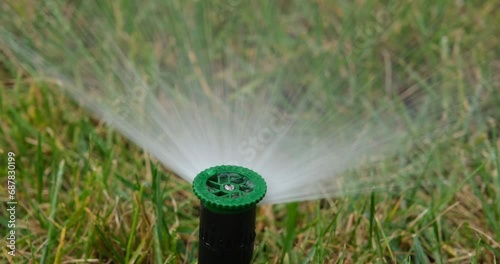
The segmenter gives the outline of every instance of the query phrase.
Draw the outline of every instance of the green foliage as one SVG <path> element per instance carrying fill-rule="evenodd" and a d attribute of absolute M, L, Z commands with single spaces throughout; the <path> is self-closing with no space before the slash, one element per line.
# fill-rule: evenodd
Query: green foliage
<path fill-rule="evenodd" d="M 303 92 L 317 95 L 318 102 L 338 105 L 339 111 L 368 112 L 380 103 L 380 94 L 389 93 L 403 102 L 398 112 L 421 106 L 416 95 L 409 102 L 403 96 L 416 86 L 436 95 L 433 99 L 439 109 L 431 108 L 418 118 L 424 120 L 446 118 L 446 112 L 457 114 L 455 125 L 429 142 L 420 142 L 402 156 L 388 160 L 370 170 L 360 169 L 358 173 L 404 176 L 408 189 L 354 194 L 346 197 L 296 204 L 259 207 L 255 263 L 441 263 L 456 262 L 491 263 L 500 256 L 500 184 L 499 95 L 499 39 L 500 9 L 494 1 L 394 1 L 149 1 L 143 6 L 122 1 L 102 1 L 101 12 L 114 13 L 113 19 L 121 19 L 120 40 L 133 47 L 127 55 L 144 61 L 154 46 L 154 35 L 133 30 L 142 20 L 125 19 L 140 10 L 154 13 L 151 17 L 164 17 L 156 26 L 159 32 L 168 32 L 176 40 L 161 48 L 158 57 L 174 56 L 165 67 L 175 69 L 177 61 L 184 68 L 183 74 L 197 68 L 187 55 L 192 51 L 196 56 L 209 84 L 218 82 L 210 73 L 210 65 L 224 62 L 220 54 L 255 62 L 256 76 L 276 76 L 276 84 L 294 91 L 306 86 Z M 197 239 L 197 202 L 190 185 L 163 168 L 151 157 L 100 121 L 93 119 L 50 84 L 38 82 L 19 68 L 14 55 L 4 52 L 4 43 L 0 41 L 0 168 L 5 168 L 6 152 L 13 151 L 18 157 L 17 199 L 19 203 L 18 220 L 17 257 L 10 257 L 5 254 L 6 239 L 1 240 L 0 262 L 23 263 L 70 263 L 83 260 L 92 263 L 196 263 Z M 13 28 L 32 11 L 30 0 L 16 1 L 0 2 L 0 25 Z M 65 49 L 67 56 L 60 64 L 69 72 L 78 56 Z M 6 204 L 0 205 L 0 234 L 6 234 Z M 82 10 L 94 10 L 93 1 L 73 1 Z M 251 92 L 259 87 L 256 80 L 233 92 Z M 7 20 L 5 5 L 16 9 L 18 18 Z M 469 102 L 478 104 L 479 113 L 468 113 Z M 335 93 L 350 95 L 351 101 L 339 101 Z M 169 10 L 164 14 L 156 14 L 151 2 L 162 6 L 157 10 Z M 3 173 L 0 194 L 7 193 Z M 242 70 L 234 73 L 244 75 L 249 69 L 242 63 Z M 460 104 L 451 106 L 448 97 L 454 97 Z M 106 56 L 106 47 L 102 46 L 99 54 Z M 407 166 L 416 160 L 422 166 Z M 317 115 L 322 109 L 312 107 Z M 294 73 L 282 77 L 283 72 Z"/>

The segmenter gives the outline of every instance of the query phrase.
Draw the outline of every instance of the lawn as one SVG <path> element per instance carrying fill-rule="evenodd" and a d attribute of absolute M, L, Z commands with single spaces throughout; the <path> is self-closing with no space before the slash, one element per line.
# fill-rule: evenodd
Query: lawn
<path fill-rule="evenodd" d="M 281 1 L 240 1 L 236 0 L 192 1 L 146 1 L 118 0 L 97 6 L 89 1 L 65 1 L 90 17 L 75 21 L 83 27 L 91 27 L 93 9 L 113 13 L 113 32 L 117 46 L 127 46 L 131 57 L 144 66 L 151 61 L 141 61 L 153 50 L 158 57 L 165 57 L 164 74 L 173 81 L 193 73 L 204 76 L 198 84 L 201 90 L 218 83 L 217 72 L 226 57 L 242 72 L 253 71 L 253 75 L 241 75 L 242 82 L 251 84 L 251 76 L 264 76 L 271 81 L 276 73 L 286 73 L 280 83 L 285 91 L 312 90 L 325 93 L 316 100 L 363 114 L 387 96 L 405 103 L 405 111 L 421 107 L 417 90 L 431 95 L 434 108 L 418 120 L 417 129 L 425 130 L 418 139 L 373 166 L 360 168 L 348 173 L 370 175 L 382 181 L 388 175 L 395 175 L 406 186 L 374 192 L 363 190 L 322 200 L 259 206 L 257 212 L 257 234 L 254 263 L 499 263 L 500 256 L 500 45 L 500 3 L 495 1 L 400 0 L 388 1 Z M 68 96 L 53 82 L 40 80 L 36 73 L 50 70 L 39 66 L 27 56 L 17 56 L 6 43 L 7 35 L 0 35 L 0 221 L 0 263 L 196 263 L 199 208 L 199 202 L 191 191 L 191 185 L 160 164 L 155 157 L 120 134 L 108 123 L 96 118 Z M 56 68 L 68 76 L 85 55 L 80 48 L 62 49 L 52 44 L 68 37 L 66 30 L 57 31 L 58 24 L 37 24 L 35 0 L 4 0 L 0 5 L 0 29 L 30 36 L 27 46 L 47 45 L 49 62 L 60 62 Z M 16 245 L 15 256 L 9 255 L 8 162 L 9 153 L 15 154 Z M 137 31 L 142 20 L 131 18 L 141 17 L 153 26 L 150 32 Z M 350 101 L 338 101 L 330 94 L 341 94 Z M 107 62 L 107 46 L 97 51 Z M 448 120 L 442 128 L 436 120 Z M 90 45 L 99 45 L 97 40 L 89 40 Z M 154 46 L 158 39 L 164 46 Z M 197 68 L 192 53 L 201 66 Z M 44 34 L 46 43 L 38 40 Z M 100 72 L 92 68 L 88 74 Z M 51 0 L 42 0 L 50 7 Z"/>

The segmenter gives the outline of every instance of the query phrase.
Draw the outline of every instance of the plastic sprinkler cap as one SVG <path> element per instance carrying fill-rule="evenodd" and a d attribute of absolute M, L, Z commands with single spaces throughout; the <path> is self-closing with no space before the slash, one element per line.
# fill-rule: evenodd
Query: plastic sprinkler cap
<path fill-rule="evenodd" d="M 195 194 L 200 200 L 203 206 L 214 212 L 221 213 L 236 213 L 244 211 L 253 207 L 264 198 L 267 188 L 265 181 L 258 173 L 246 168 L 238 166 L 222 165 L 207 169 L 198 174 L 194 180 L 193 185 L 193 190 Z"/>
<path fill-rule="evenodd" d="M 198 264 L 250 264 L 252 259 L 255 238 L 256 204 L 263 199 L 267 190 L 266 184 L 263 178 L 254 171 L 238 166 L 216 166 L 203 171 L 196 176 L 193 183 L 193 190 L 196 196 L 201 200 L 198 259 Z"/>

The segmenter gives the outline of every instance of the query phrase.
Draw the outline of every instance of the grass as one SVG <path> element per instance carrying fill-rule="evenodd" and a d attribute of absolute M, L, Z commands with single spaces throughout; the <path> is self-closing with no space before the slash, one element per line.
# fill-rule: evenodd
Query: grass
<path fill-rule="evenodd" d="M 500 259 L 500 140 L 497 132 L 500 127 L 498 75 L 500 68 L 499 31 L 500 17 L 498 4 L 492 1 L 479 4 L 468 2 L 418 0 L 408 4 L 396 1 L 389 6 L 377 1 L 293 1 L 251 1 L 176 2 L 169 17 L 173 33 L 180 39 L 176 51 L 186 47 L 182 41 L 191 22 L 196 30 L 188 34 L 199 60 L 208 62 L 228 41 L 238 55 L 251 61 L 263 56 L 261 73 L 265 75 L 272 70 L 289 72 L 284 85 L 293 88 L 308 86 L 312 89 L 335 89 L 352 97 L 352 102 L 338 102 L 332 95 L 317 99 L 362 111 L 386 92 L 400 96 L 413 87 L 457 95 L 460 104 L 454 109 L 441 95 L 436 98 L 445 109 L 462 113 L 468 106 L 467 96 L 481 85 L 492 91 L 480 97 L 480 113 L 460 114 L 453 127 L 429 141 L 424 140 L 400 156 L 390 159 L 374 168 L 357 172 L 390 176 L 409 163 L 422 164 L 399 172 L 409 185 L 408 190 L 352 194 L 334 199 L 283 205 L 262 206 L 258 209 L 255 263 L 494 263 Z M 3 61 L 4 69 L 0 74 L 0 164 L 3 172 L 9 151 L 16 153 L 17 177 L 17 253 L 15 257 L 7 255 L 6 239 L 2 239 L 0 262 L 28 263 L 196 263 L 198 202 L 190 190 L 190 185 L 159 165 L 153 157 L 128 141 L 102 122 L 94 119 L 50 85 L 31 80 L 18 68 L 7 67 L 8 61 Z M 0 206 L 0 234 L 7 238 L 7 207 L 4 202 Z M 1 200 L 6 201 L 7 186 L 2 173 Z M 180 11 L 191 15 L 185 23 Z M 134 9 L 121 2 L 130 13 Z"/>

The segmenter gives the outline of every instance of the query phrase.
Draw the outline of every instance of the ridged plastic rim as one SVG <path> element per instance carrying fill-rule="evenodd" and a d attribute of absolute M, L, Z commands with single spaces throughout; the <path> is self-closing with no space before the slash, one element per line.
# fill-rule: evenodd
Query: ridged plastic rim
<path fill-rule="evenodd" d="M 243 211 L 254 206 L 264 198 L 267 190 L 267 186 L 263 178 L 257 173 L 244 167 L 228 165 L 223 165 L 209 168 L 199 173 L 195 178 L 193 182 L 193 191 L 200 200 L 203 205 L 210 210 L 222 213 L 234 213 Z M 220 192 L 214 190 L 218 186 L 215 181 L 218 175 L 225 175 L 223 174 L 234 175 L 240 175 L 243 179 L 244 183 L 219 183 L 221 189 Z M 227 184 L 229 189 L 224 189 Z M 246 181 L 252 182 L 248 184 Z M 230 189 L 234 186 L 234 190 Z"/>

